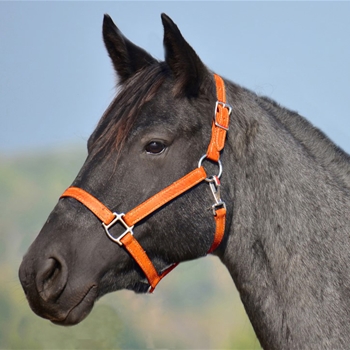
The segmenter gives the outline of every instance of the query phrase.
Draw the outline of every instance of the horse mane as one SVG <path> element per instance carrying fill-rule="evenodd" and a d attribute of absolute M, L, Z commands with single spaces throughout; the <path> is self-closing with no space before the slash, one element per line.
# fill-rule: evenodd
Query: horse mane
<path fill-rule="evenodd" d="M 88 148 L 96 154 L 102 151 L 109 154 L 113 149 L 121 150 L 133 125 L 143 106 L 152 99 L 162 85 L 165 79 L 170 73 L 169 69 L 164 62 L 156 63 L 143 69 L 138 72 L 125 82 L 117 86 L 117 94 L 106 110 L 88 141 Z"/>
<path fill-rule="evenodd" d="M 325 168 L 332 171 L 334 175 L 338 178 L 344 186 L 350 188 L 350 156 L 339 147 L 332 142 L 322 131 L 314 126 L 308 121 L 297 113 L 288 109 L 283 107 L 273 100 L 264 96 L 257 97 L 257 102 L 261 108 L 262 108 L 284 126 L 287 131 L 292 135 L 307 152 Z"/>
<path fill-rule="evenodd" d="M 143 106 L 153 98 L 171 72 L 166 62 L 156 62 L 138 72 L 125 82 L 119 85 L 119 92 L 110 104 L 100 120 L 95 130 L 92 134 L 88 142 L 88 146 L 89 150 L 93 149 L 95 154 L 102 151 L 107 154 L 116 149 L 120 152 L 139 113 Z M 249 90 L 246 91 L 254 95 L 255 102 L 285 128 L 312 157 L 316 160 L 325 168 L 332 171 L 332 172 L 344 186 L 350 189 L 350 156 L 339 147 L 332 142 L 321 130 L 315 127 L 308 121 L 296 112 L 283 107 L 273 100 L 265 96 L 259 96 Z"/>
<path fill-rule="evenodd" d="M 180 88 L 182 81 L 173 74 L 167 62 L 157 62 L 154 63 L 141 69 L 130 78 L 117 85 L 117 94 L 104 113 L 94 131 L 88 141 L 88 149 L 96 155 L 101 152 L 105 155 L 110 155 L 113 150 L 117 150 L 119 154 L 142 108 L 154 97 L 168 77 L 172 77 L 175 82 L 174 88 L 170 91 L 175 99 L 186 96 L 191 99 L 192 95 L 187 92 L 185 85 Z M 212 74 L 210 73 L 204 77 L 199 88 L 199 93 L 215 95 L 215 86 L 212 82 Z"/>

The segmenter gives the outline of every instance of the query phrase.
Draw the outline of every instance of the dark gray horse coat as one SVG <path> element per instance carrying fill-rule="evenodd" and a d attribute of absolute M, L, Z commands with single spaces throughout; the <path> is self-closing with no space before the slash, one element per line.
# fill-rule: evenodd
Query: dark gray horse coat
<path fill-rule="evenodd" d="M 347 349 L 350 344 L 350 215 L 350 174 L 349 157 L 318 130 L 314 128 L 301 116 L 226 80 L 227 100 L 233 108 L 226 145 L 221 158 L 224 168 L 222 180 L 222 197 L 227 205 L 228 218 L 224 241 L 215 253 L 227 267 L 240 293 L 244 305 L 262 346 L 266 349 Z M 167 16 L 163 15 L 166 61 L 159 62 L 126 39 L 107 16 L 104 23 L 104 41 L 120 81 L 120 93 L 107 110 L 88 142 L 89 156 L 73 184 L 90 192 L 116 212 L 126 212 L 194 168 L 208 145 L 215 101 L 215 89 L 212 75 L 184 39 L 176 26 Z M 59 324 L 77 324 L 89 313 L 96 299 L 109 292 L 124 288 L 145 292 L 143 273 L 126 252 L 101 233 L 101 224 L 87 209 L 73 199 L 61 199 L 23 260 L 20 270 L 20 278 L 31 307 L 37 314 Z M 192 259 L 205 255 L 212 242 L 214 228 L 211 213 L 206 209 L 212 205 L 206 184 L 201 184 L 165 207 L 135 228 L 135 234 L 159 271 L 176 262 Z"/>

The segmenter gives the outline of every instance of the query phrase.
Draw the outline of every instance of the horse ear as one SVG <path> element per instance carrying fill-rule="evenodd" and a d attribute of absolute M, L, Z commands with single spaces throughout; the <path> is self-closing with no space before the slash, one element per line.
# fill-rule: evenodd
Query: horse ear
<path fill-rule="evenodd" d="M 208 71 L 196 53 L 183 37 L 177 26 L 168 16 L 163 13 L 161 16 L 164 29 L 164 43 L 166 63 L 167 63 L 174 75 L 176 80 L 175 91 L 176 94 L 185 94 L 190 96 L 194 96 L 198 95 L 201 86 Z"/>
<path fill-rule="evenodd" d="M 144 50 L 134 44 L 125 37 L 117 27 L 109 15 L 105 14 L 103 22 L 103 37 L 106 48 L 111 59 L 116 72 L 120 80 L 120 83 L 124 83 L 129 78 L 135 74 L 139 70 L 156 62 L 154 58 Z"/>

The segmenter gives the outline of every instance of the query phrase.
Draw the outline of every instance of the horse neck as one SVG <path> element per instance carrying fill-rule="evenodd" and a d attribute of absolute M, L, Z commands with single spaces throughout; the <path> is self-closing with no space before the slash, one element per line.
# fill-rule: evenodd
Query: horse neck
<path fill-rule="evenodd" d="M 224 160 L 226 169 L 232 166 L 231 179 L 228 192 L 232 194 L 229 207 L 233 208 L 229 234 L 221 258 L 233 277 L 253 326 L 262 345 L 267 349 L 296 349 L 345 348 L 350 341 L 348 326 L 350 319 L 349 309 L 350 299 L 349 256 L 350 242 L 347 230 L 350 226 L 349 209 L 349 191 L 334 173 L 320 161 L 322 150 L 315 156 L 280 120 L 259 106 L 254 95 L 234 87 L 229 88 L 234 107 L 228 145 Z"/>
<path fill-rule="evenodd" d="M 342 182 L 344 186 L 350 188 L 350 156 L 337 146 L 320 130 L 314 126 L 304 118 L 297 113 L 284 108 L 279 105 L 274 101 L 265 97 L 261 98 L 257 97 L 257 102 L 265 111 L 271 115 L 281 123 L 305 149 L 331 172 L 336 176 L 338 180 Z"/>

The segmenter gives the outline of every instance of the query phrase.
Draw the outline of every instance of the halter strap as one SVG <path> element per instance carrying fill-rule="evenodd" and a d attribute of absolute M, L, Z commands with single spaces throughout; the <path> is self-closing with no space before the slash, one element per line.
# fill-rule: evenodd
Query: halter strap
<path fill-rule="evenodd" d="M 218 162 L 220 157 L 220 151 L 224 148 L 226 137 L 226 133 L 229 129 L 229 115 L 231 114 L 232 108 L 229 104 L 226 103 L 226 96 L 225 85 L 222 78 L 214 73 L 215 83 L 216 81 L 217 101 L 215 107 L 215 117 L 212 124 L 212 130 L 211 139 L 207 150 L 206 157 L 213 161 Z"/>
<path fill-rule="evenodd" d="M 167 269 L 159 276 L 157 272 L 146 253 L 133 235 L 133 226 L 141 220 L 162 206 L 203 181 L 207 175 L 203 167 L 194 170 L 180 179 L 156 194 L 130 211 L 126 214 L 118 214 L 111 211 L 102 203 L 89 193 L 80 188 L 74 187 L 69 187 L 60 197 L 72 197 L 79 201 L 94 213 L 102 222 L 109 237 L 117 243 L 125 247 L 144 272 L 151 287 L 151 293 L 161 279 L 173 269 L 177 264 Z M 126 230 L 120 237 L 116 238 L 111 235 L 109 228 L 120 220 L 125 226 Z M 217 238 L 214 242 L 222 239 Z"/>
<path fill-rule="evenodd" d="M 214 196 L 215 202 L 213 206 L 214 217 L 216 225 L 216 229 L 213 242 L 208 252 L 209 253 L 213 252 L 220 244 L 224 235 L 225 229 L 226 209 L 225 204 L 221 201 L 219 192 L 220 184 L 218 177 L 214 176 L 208 178 L 205 170 L 201 165 L 186 175 L 125 214 L 112 213 L 105 205 L 89 193 L 80 188 L 74 187 L 70 187 L 62 194 L 60 198 L 67 197 L 72 197 L 79 201 L 91 211 L 100 219 L 105 230 L 110 239 L 117 243 L 125 248 L 138 264 L 143 271 L 150 285 L 150 292 L 153 292 L 156 286 L 162 278 L 178 265 L 178 262 L 172 265 L 159 275 L 151 261 L 142 247 L 133 235 L 133 229 L 134 225 L 167 203 L 199 184 L 204 180 L 209 182 Z M 215 107 L 215 115 L 212 126 L 212 134 L 210 143 L 205 157 L 220 164 L 219 160 L 220 152 L 224 146 L 231 108 L 226 102 L 225 91 L 225 86 L 221 77 L 215 74 L 215 78 L 218 100 Z M 125 229 L 124 233 L 117 238 L 112 235 L 109 230 L 117 222 L 121 223 Z"/>
<path fill-rule="evenodd" d="M 127 214 L 123 214 L 123 221 L 130 227 L 134 225 L 167 203 L 201 182 L 207 177 L 207 175 L 203 167 L 199 167 L 192 171 L 169 186 L 165 188 L 136 207 L 128 212 Z M 60 197 L 73 197 L 90 209 L 105 225 L 109 225 L 117 216 L 102 203 L 89 193 L 77 187 L 69 187 Z"/>

